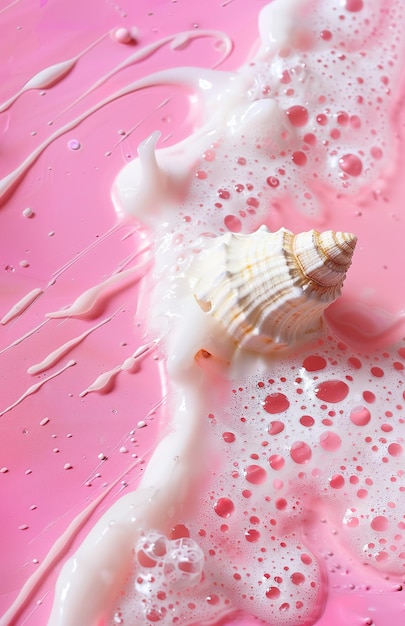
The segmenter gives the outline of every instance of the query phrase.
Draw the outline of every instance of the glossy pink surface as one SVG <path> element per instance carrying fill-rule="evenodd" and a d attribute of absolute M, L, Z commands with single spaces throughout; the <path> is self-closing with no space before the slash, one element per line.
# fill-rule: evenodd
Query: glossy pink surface
<path fill-rule="evenodd" d="M 117 225 L 110 196 L 112 182 L 123 165 L 135 156 L 138 144 L 157 128 L 162 132 L 160 146 L 173 144 L 190 133 L 188 94 L 181 88 L 156 87 L 115 100 L 54 141 L 35 161 L 0 210 L 0 317 L 36 287 L 44 291 L 25 312 L 0 328 L 0 458 L 0 489 L 2 508 L 0 523 L 0 614 L 7 609 L 19 590 L 72 520 L 109 485 L 118 481 L 90 518 L 90 525 L 123 490 L 135 487 L 165 414 L 166 381 L 158 348 L 143 359 L 137 372 L 120 371 L 105 392 L 80 395 L 99 375 L 116 367 L 152 338 L 146 333 L 145 316 L 137 283 L 108 289 L 92 311 L 75 319 L 46 321 L 46 314 L 69 305 L 85 290 L 104 280 L 120 268 L 137 264 L 131 255 L 142 248 L 142 235 L 130 222 Z M 172 50 L 168 45 L 116 74 L 68 111 L 64 110 L 92 83 L 137 50 L 172 34 L 193 29 L 225 30 L 234 41 L 234 50 L 219 69 L 236 69 L 247 57 L 256 40 L 258 12 L 266 0 L 251 0 L 247 11 L 245 0 L 192 2 L 183 1 L 109 2 L 70 0 L 8 3 L 3 0 L 1 5 L 0 100 L 5 101 L 41 70 L 74 57 L 101 37 L 100 41 L 73 64 L 72 69 L 50 88 L 26 91 L 0 117 L 0 165 L 2 177 L 20 165 L 25 157 L 56 130 L 120 87 L 155 70 L 186 65 L 213 66 L 219 55 L 210 38 L 195 39 L 184 49 Z M 332 312 L 330 322 L 344 335 L 363 345 L 369 340 L 378 345 L 401 336 L 403 289 L 394 288 L 402 279 L 402 266 L 395 263 L 394 249 L 400 250 L 404 233 L 403 216 L 394 213 L 388 223 L 369 210 L 362 218 L 354 212 L 343 225 L 356 231 L 361 219 L 362 242 L 347 287 L 346 299 L 336 306 L 336 313 L 357 297 L 359 283 L 376 290 L 370 294 L 371 301 L 389 303 L 386 312 L 365 318 L 363 338 L 351 330 L 352 317 L 346 324 Z M 330 592 L 319 626 L 334 624 L 402 624 L 405 605 L 398 584 L 353 563 L 348 555 L 335 552 L 333 523 L 326 519 L 310 528 L 325 560 Z M 42 626 L 48 617 L 55 580 L 60 567 L 58 563 L 16 623 Z M 111 320 L 93 332 L 49 370 L 31 377 L 26 370 L 51 352 L 111 316 Z M 308 228 L 308 220 L 280 213 L 270 226 Z M 404 180 L 390 180 L 390 206 L 400 206 L 404 191 Z M 324 219 L 328 229 L 342 227 L 332 207 Z M 56 375 L 8 411 L 29 389 L 52 375 Z M 128 42 L 127 31 L 111 36 L 117 28 L 136 29 L 136 38 Z M 372 246 L 380 246 L 380 255 L 370 267 Z M 36 331 L 18 344 L 14 343 L 38 326 Z M 231 623 L 254 624 L 242 617 Z M 381 223 L 388 231 L 381 242 Z M 74 539 L 77 545 L 87 528 Z M 71 359 L 76 363 L 61 371 Z M 33 217 L 22 214 L 29 207 Z M 391 259 L 381 266 L 380 258 Z"/>

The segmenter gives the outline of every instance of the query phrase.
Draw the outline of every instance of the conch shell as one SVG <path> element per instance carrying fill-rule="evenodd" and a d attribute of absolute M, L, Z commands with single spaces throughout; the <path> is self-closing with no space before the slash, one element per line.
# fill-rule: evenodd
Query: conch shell
<path fill-rule="evenodd" d="M 249 235 L 228 233 L 215 239 L 200 253 L 191 273 L 190 284 L 192 292 L 201 309 L 221 323 L 228 334 L 239 347 L 265 353 L 291 346 L 311 338 L 322 327 L 322 315 L 326 307 L 340 296 L 342 285 L 351 262 L 357 239 L 352 233 L 328 231 L 322 233 L 313 230 L 296 235 L 284 228 L 274 233 L 262 226 L 255 232 Z"/>

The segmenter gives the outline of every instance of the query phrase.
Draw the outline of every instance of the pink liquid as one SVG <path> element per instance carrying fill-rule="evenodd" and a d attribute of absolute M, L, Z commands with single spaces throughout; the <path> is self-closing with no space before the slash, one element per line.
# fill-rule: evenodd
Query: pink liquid
<path fill-rule="evenodd" d="M 167 388 L 159 347 L 136 366 L 120 367 L 143 345 L 152 340 L 142 311 L 143 297 L 138 284 L 109 285 L 86 314 L 63 321 L 52 319 L 20 343 L 14 343 L 45 321 L 46 314 L 72 304 L 80 294 L 107 279 L 113 272 L 137 264 L 130 255 L 143 248 L 146 233 L 128 221 L 110 233 L 116 222 L 110 197 L 112 182 L 123 165 L 135 156 L 138 144 L 157 128 L 162 130 L 161 146 L 173 144 L 191 132 L 187 94 L 181 84 L 177 90 L 160 86 L 117 99 L 50 144 L 13 187 L 0 213 L 1 284 L 2 316 L 35 287 L 44 291 L 23 313 L 1 328 L 1 387 L 0 490 L 4 513 L 1 520 L 2 556 L 0 567 L 1 606 L 4 611 L 71 521 L 113 481 L 120 478 L 72 543 L 77 547 L 90 526 L 118 496 L 137 485 L 161 423 L 169 419 L 163 398 Z M 247 13 L 243 2 L 191 4 L 161 2 L 135 10 L 131 2 L 104 5 L 92 2 L 42 3 L 28 7 L 24 1 L 2 9 L 2 100 L 6 100 L 41 69 L 71 58 L 105 35 L 103 39 L 41 95 L 42 89 L 24 92 L 0 117 L 2 136 L 2 177 L 14 169 L 53 132 L 114 91 L 154 71 L 184 65 L 213 66 L 220 56 L 209 37 L 194 40 L 185 49 L 173 50 L 168 46 L 117 74 L 50 125 L 51 122 L 99 77 L 137 50 L 172 33 L 192 29 L 224 29 L 232 38 L 236 47 L 219 69 L 236 70 L 247 57 L 256 39 L 257 12 L 266 2 L 254 2 Z M 369 370 L 369 380 L 362 390 L 363 403 L 349 418 L 358 429 L 368 424 L 366 412 L 372 410 L 374 386 L 402 373 L 403 351 L 386 363 L 361 359 L 356 352 L 386 347 L 403 336 L 402 264 L 399 259 L 404 231 L 401 210 L 405 182 L 396 173 L 402 138 L 393 147 L 372 146 L 372 159 L 386 163 L 380 185 L 353 195 L 344 206 L 321 191 L 327 201 L 319 216 L 297 212 L 286 200 L 269 217 L 271 230 L 285 225 L 296 232 L 312 227 L 354 230 L 360 242 L 341 300 L 326 314 L 330 325 L 349 346 L 347 353 L 350 375 L 356 380 L 356 367 Z M 330 591 L 319 607 L 318 625 L 402 623 L 403 603 L 400 588 L 402 576 L 384 575 L 360 564 L 340 539 L 327 510 L 307 523 L 306 535 L 326 564 L 322 580 Z M 243 194 L 245 214 L 252 215 L 261 203 L 254 190 L 249 190 L 242 151 L 232 190 L 218 188 L 220 227 L 236 232 L 246 229 L 245 215 L 226 212 L 230 194 Z M 274 452 L 266 469 L 253 461 L 247 468 L 243 492 L 246 499 L 271 471 L 279 472 L 286 461 L 305 467 L 314 453 L 306 441 L 295 439 L 288 454 Z M 302 363 L 307 372 L 320 377 L 314 395 L 330 406 L 344 401 L 349 382 L 322 377 L 328 355 L 309 354 Z M 59 561 L 14 623 L 40 625 L 47 623 Z M 48 370 L 32 378 L 25 370 L 59 347 L 111 316 L 105 325 L 93 332 Z M 293 401 L 288 392 L 267 390 L 263 402 L 265 412 L 277 415 L 265 437 L 281 434 L 282 415 Z M 320 107 L 315 116 L 317 128 L 327 128 L 332 142 L 347 125 L 354 131 L 361 121 L 343 111 L 334 119 Z M 291 162 L 302 171 L 308 166 L 309 149 L 320 141 L 316 132 L 303 132 L 303 149 L 292 152 Z M 350 183 L 364 172 L 359 155 L 344 153 L 337 162 Z M 290 107 L 286 118 L 301 132 L 308 119 L 307 109 Z M 338 434 L 327 429 L 320 438 L 322 450 L 332 452 L 339 448 Z M 221 524 L 233 515 L 233 499 L 222 498 L 215 513 Z M 101 374 L 115 370 L 100 393 L 81 395 Z M 370 523 L 372 529 L 384 533 L 388 518 L 377 514 Z M 402 446 L 396 440 L 387 446 L 387 458 L 401 458 Z M 267 175 L 268 188 L 279 189 L 284 174 L 273 172 Z M 197 178 L 206 180 L 205 164 L 215 161 L 215 150 L 207 151 Z M 341 473 L 330 476 L 330 489 L 337 492 L 345 486 Z M 248 544 L 260 543 L 260 533 L 254 525 L 245 532 Z M 403 123 L 403 109 L 394 108 L 393 123 L 396 129 Z M 347 13 L 361 11 L 363 2 L 346 2 Z M 254 624 L 246 611 L 232 623 Z M 380 431 L 390 433 L 392 416 L 386 415 Z M 268 599 L 277 598 L 278 586 L 269 582 Z M 292 584 L 300 588 L 302 572 L 295 572 Z M 132 25 L 139 31 L 136 40 L 127 38 Z M 301 422 L 306 429 L 313 418 L 305 413 Z M 108 32 L 119 27 L 127 28 L 114 38 Z M 284 497 L 276 502 L 278 512 L 286 508 Z M 223 434 L 225 445 L 232 445 L 232 434 Z M 42 385 L 25 396 L 28 389 L 48 378 Z M 356 529 L 356 514 L 346 524 Z M 342 345 L 339 364 L 345 361 Z M 126 472 L 138 459 L 140 464 Z M 208 602 L 216 605 L 214 594 Z"/>

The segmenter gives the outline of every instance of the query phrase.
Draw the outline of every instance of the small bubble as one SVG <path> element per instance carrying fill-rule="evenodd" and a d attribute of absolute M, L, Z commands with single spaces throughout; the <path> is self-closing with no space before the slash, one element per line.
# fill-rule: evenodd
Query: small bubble
<path fill-rule="evenodd" d="M 113 34 L 113 38 L 119 43 L 123 44 L 127 44 L 133 41 L 133 37 L 131 31 L 126 28 L 122 27 L 120 27 L 115 30 Z"/>
<path fill-rule="evenodd" d="M 362 173 L 363 165 L 361 159 L 357 155 L 351 154 L 347 154 L 343 156 L 338 160 L 339 166 L 343 172 L 353 177 L 357 177 Z"/>
<path fill-rule="evenodd" d="M 76 151 L 80 149 L 81 147 L 81 146 L 80 142 L 76 139 L 70 139 L 67 144 L 69 149 L 73 151 Z"/>

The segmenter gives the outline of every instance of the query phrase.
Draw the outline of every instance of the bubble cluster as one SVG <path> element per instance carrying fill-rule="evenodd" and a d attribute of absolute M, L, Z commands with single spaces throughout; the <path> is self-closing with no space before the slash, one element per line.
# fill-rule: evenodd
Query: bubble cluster
<path fill-rule="evenodd" d="M 375 187 L 395 156 L 395 144 L 389 113 L 395 108 L 395 94 L 392 88 L 399 76 L 402 53 L 398 26 L 403 20 L 401 2 L 390 2 L 388 12 L 379 1 L 367 7 L 367 23 L 361 10 L 353 10 L 350 3 L 331 2 L 318 5 L 310 23 L 301 25 L 311 45 L 302 47 L 293 45 L 278 53 L 275 58 L 260 57 L 240 70 L 250 88 L 235 97 L 235 108 L 239 112 L 230 114 L 211 145 L 206 146 L 192 174 L 194 178 L 187 205 L 180 206 L 180 214 L 195 215 L 194 226 L 206 222 L 211 230 L 217 232 L 250 232 L 259 215 L 266 216 L 269 207 L 288 205 L 309 216 L 319 216 L 330 203 L 328 197 L 357 194 L 367 186 Z M 199 235 L 190 224 L 189 230 L 192 237 Z M 388 28 L 392 30 L 393 36 L 385 37 Z"/>
<path fill-rule="evenodd" d="M 191 599 L 195 593 L 195 588 L 202 582 L 205 558 L 204 554 L 197 542 L 188 536 L 188 530 L 186 526 L 179 524 L 171 530 L 171 539 L 158 531 L 150 531 L 140 536 L 135 548 L 135 581 L 133 590 L 136 594 L 136 600 L 132 599 L 131 606 L 132 619 L 135 614 L 137 623 L 153 623 L 157 622 L 168 623 L 176 623 L 179 619 L 192 616 L 194 604 Z M 117 609 L 116 616 L 122 617 L 126 612 L 125 600 L 122 608 Z M 183 601 L 187 598 L 188 602 L 184 606 Z"/>
<path fill-rule="evenodd" d="M 405 431 L 403 413 L 404 378 L 396 363 L 404 363 L 405 353 L 402 347 L 385 353 L 355 354 L 329 333 L 325 333 L 314 347 L 282 361 L 272 361 L 271 372 L 259 359 L 251 365 L 249 376 L 244 373 L 233 379 L 231 398 L 227 406 L 213 399 L 210 413 L 205 417 L 211 432 L 210 457 L 222 459 L 218 470 L 205 476 L 206 490 L 197 494 L 197 512 L 185 524 L 179 520 L 181 538 L 171 539 L 154 532 L 142 536 L 136 547 L 137 587 L 146 619 L 174 625 L 178 615 L 186 616 L 185 623 L 204 618 L 212 621 L 235 606 L 269 624 L 314 623 L 325 594 L 323 557 L 309 530 L 325 515 L 333 521 L 337 540 L 359 560 L 392 575 L 403 576 L 405 569 L 405 522 L 403 453 Z M 385 375 L 374 380 L 371 369 L 378 366 Z M 372 379 L 373 396 L 366 395 Z M 391 384 L 387 388 L 386 379 L 389 372 Z M 319 394 L 324 384 L 327 392 Z"/>

